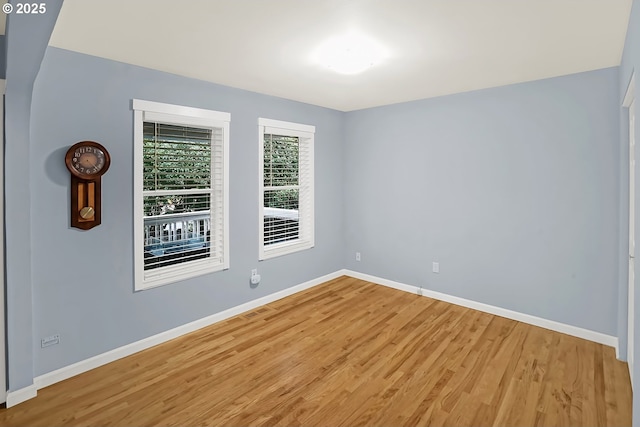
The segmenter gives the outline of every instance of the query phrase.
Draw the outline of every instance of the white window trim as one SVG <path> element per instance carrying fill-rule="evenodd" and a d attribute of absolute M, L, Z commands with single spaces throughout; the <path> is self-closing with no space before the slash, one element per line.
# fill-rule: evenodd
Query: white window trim
<path fill-rule="evenodd" d="M 314 146 L 315 126 L 263 118 L 258 118 L 259 133 L 258 143 L 259 151 L 259 207 L 258 218 L 259 240 L 259 260 L 264 260 L 312 248 L 315 244 L 315 217 L 314 196 L 315 192 L 314 183 Z M 265 133 L 293 136 L 304 138 L 309 146 L 310 165 L 309 176 L 311 191 L 308 218 L 311 224 L 304 239 L 298 239 L 270 245 L 265 247 L 264 240 L 264 137 Z"/>
<path fill-rule="evenodd" d="M 229 125 L 231 117 L 229 113 L 135 99 L 133 103 L 134 117 L 134 184 L 134 199 L 133 203 L 134 215 L 134 287 L 135 291 L 145 290 L 217 271 L 228 269 L 230 264 L 229 259 Z M 206 259 L 176 265 L 156 271 L 144 272 L 144 242 L 138 237 L 144 235 L 143 194 L 143 121 L 154 121 L 176 125 L 214 127 L 223 129 L 223 223 L 223 249 L 222 262 L 216 262 Z"/>

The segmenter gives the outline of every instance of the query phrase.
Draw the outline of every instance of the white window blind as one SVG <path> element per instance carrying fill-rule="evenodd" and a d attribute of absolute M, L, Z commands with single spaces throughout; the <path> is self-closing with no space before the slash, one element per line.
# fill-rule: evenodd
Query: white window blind
<path fill-rule="evenodd" d="M 222 122 L 196 116 L 205 115 L 209 111 L 140 101 L 141 105 L 159 109 L 168 106 L 168 111 L 136 111 L 136 143 L 137 205 L 136 236 L 141 240 L 136 246 L 136 289 L 144 289 L 223 269 L 228 267 L 228 187 L 227 180 L 228 122 Z M 196 117 L 179 113 L 194 111 Z"/>
<path fill-rule="evenodd" d="M 314 247 L 314 211 L 313 158 L 314 127 L 260 118 L 260 214 L 260 260 Z"/>

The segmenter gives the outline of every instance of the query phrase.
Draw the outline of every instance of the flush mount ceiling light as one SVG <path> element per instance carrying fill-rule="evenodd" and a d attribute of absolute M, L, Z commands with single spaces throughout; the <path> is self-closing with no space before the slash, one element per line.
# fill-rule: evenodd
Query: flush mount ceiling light
<path fill-rule="evenodd" d="M 358 33 L 352 32 L 345 35 L 331 38 L 320 45 L 313 55 L 313 61 L 322 65 L 339 73 L 350 75 L 360 73 L 379 63 L 387 56 L 385 50 L 377 43 L 373 40 Z"/>

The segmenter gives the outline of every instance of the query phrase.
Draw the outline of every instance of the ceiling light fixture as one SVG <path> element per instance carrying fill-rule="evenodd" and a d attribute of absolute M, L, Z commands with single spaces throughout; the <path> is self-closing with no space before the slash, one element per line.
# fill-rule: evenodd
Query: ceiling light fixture
<path fill-rule="evenodd" d="M 341 74 L 351 75 L 360 73 L 381 62 L 387 55 L 383 47 L 373 40 L 358 33 L 352 32 L 345 35 L 331 38 L 320 45 L 313 55 L 313 60 L 318 63 Z"/>

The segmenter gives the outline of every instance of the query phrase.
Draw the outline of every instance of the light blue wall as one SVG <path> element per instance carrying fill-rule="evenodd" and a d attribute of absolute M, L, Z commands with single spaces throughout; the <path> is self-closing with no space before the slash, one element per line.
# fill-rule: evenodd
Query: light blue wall
<path fill-rule="evenodd" d="M 338 270 L 342 267 L 342 170 L 334 165 L 342 149 L 342 112 L 244 91 L 49 47 L 35 85 L 31 120 L 32 146 L 30 156 L 31 170 L 33 317 L 35 374 L 39 375 L 200 318 Z M 133 293 L 132 202 L 133 98 L 204 108 L 231 113 L 230 146 L 230 270 L 138 293 Z M 316 234 L 315 248 L 258 263 L 258 116 L 315 125 L 315 202 Z M 102 225 L 89 232 L 69 228 L 69 174 L 64 165 L 64 154 L 71 144 L 86 139 L 98 141 L 110 151 L 112 159 L 110 170 L 103 176 Z M 55 332 L 61 335 L 61 345 L 41 349 L 38 340 Z M 263 282 L 253 290 L 248 283 L 251 268 L 259 268 Z"/>
<path fill-rule="evenodd" d="M 621 112 L 620 117 L 621 130 L 620 147 L 620 185 L 621 203 L 620 252 L 625 255 L 620 257 L 619 272 L 619 329 L 619 337 L 621 344 L 621 354 L 626 360 L 627 344 L 627 319 L 628 267 L 626 254 L 628 250 L 628 180 L 629 175 L 628 136 L 628 110 L 619 107 Z M 622 59 L 619 69 L 619 106 L 622 104 L 632 74 L 635 69 L 636 147 L 640 132 L 640 110 L 639 106 L 640 94 L 640 2 L 634 0 Z M 635 287 L 634 358 L 634 370 L 632 374 L 637 388 L 640 382 L 640 270 L 636 261 Z M 635 196 L 636 216 L 635 220 L 636 228 L 635 240 L 640 243 L 640 187 L 640 174 L 636 170 Z M 633 399 L 633 426 L 640 426 L 640 393 L 635 392 Z M 636 165 L 640 165 L 640 150 L 636 149 Z"/>
<path fill-rule="evenodd" d="M 612 335 L 617 333 L 617 283 L 619 202 L 618 185 L 618 68 L 610 69 L 347 113 L 345 132 L 346 267 L 350 269 L 476 301 Z M 431 261 L 440 262 L 440 274 L 431 273 Z M 362 253 L 362 262 L 355 262 L 354 252 Z"/>
<path fill-rule="evenodd" d="M 30 173 L 32 166 L 30 159 L 30 119 L 33 85 L 51 33 L 55 24 L 62 1 L 48 0 L 47 13 L 40 15 L 22 15 L 14 14 L 7 17 L 6 56 L 5 129 L 5 221 L 6 257 L 5 263 L 6 295 L 8 386 L 10 390 L 15 391 L 31 385 L 34 371 L 32 339 L 33 323 L 31 255 L 32 236 L 37 243 L 37 236 L 31 235 Z"/>

